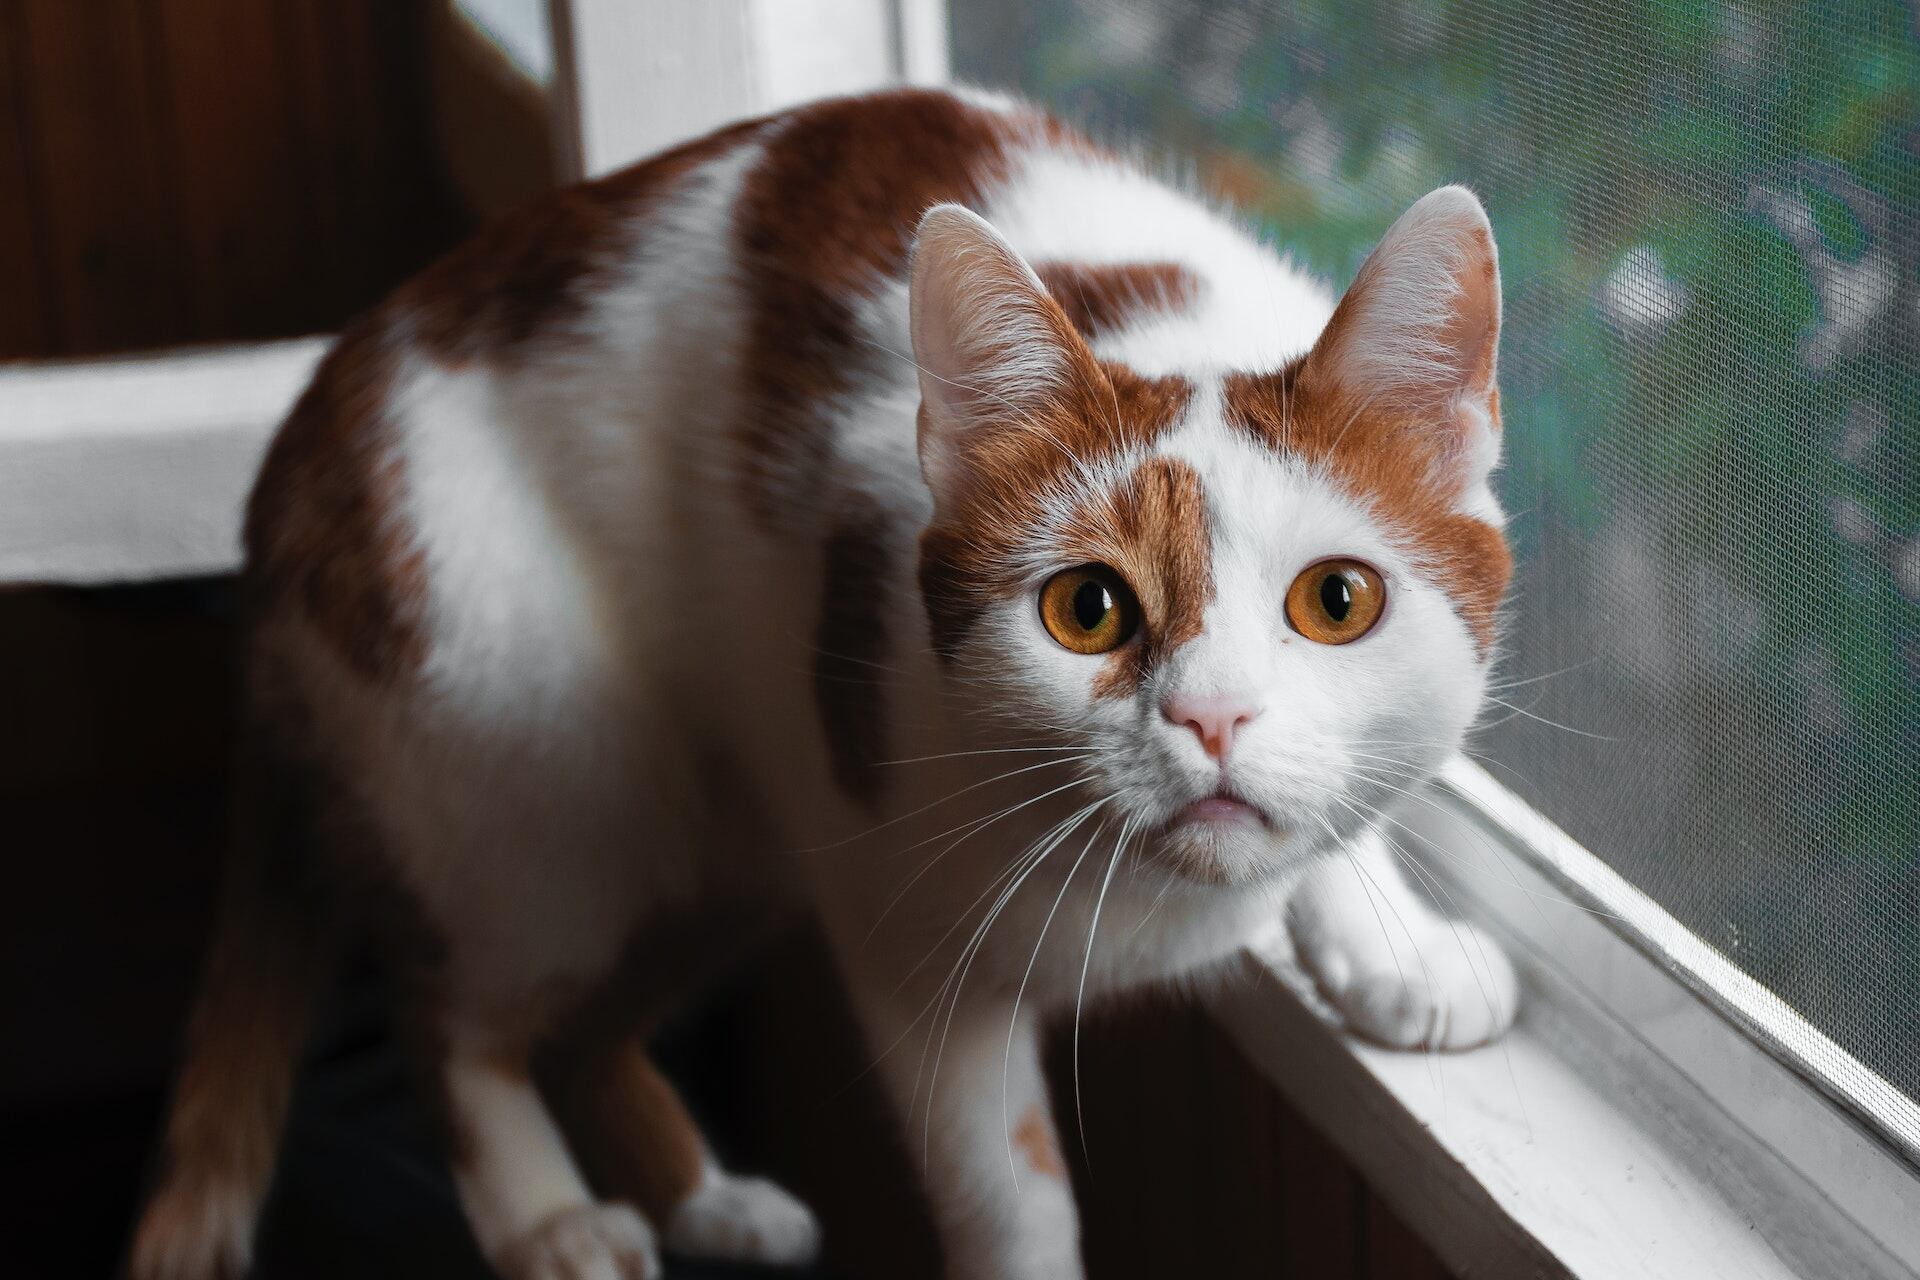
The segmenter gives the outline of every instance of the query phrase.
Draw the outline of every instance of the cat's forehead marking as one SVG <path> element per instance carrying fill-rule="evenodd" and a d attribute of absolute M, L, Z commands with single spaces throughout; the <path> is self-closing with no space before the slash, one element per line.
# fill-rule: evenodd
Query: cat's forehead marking
<path fill-rule="evenodd" d="M 1222 385 L 1221 402 L 1225 423 L 1280 454 L 1294 456 L 1323 472 L 1345 493 L 1363 503 L 1380 524 L 1384 535 L 1407 550 L 1421 572 L 1449 595 L 1485 656 L 1494 642 L 1498 607 L 1511 573 L 1511 555 L 1498 528 L 1462 507 L 1462 495 L 1441 479 L 1451 472 L 1445 452 L 1458 444 L 1449 436 L 1397 418 L 1393 409 L 1302 384 L 1295 365 L 1271 374 L 1230 374 Z"/>
<path fill-rule="evenodd" d="M 1215 592 L 1207 499 L 1200 474 L 1183 459 L 1156 454 L 1139 461 L 1120 482 L 1094 492 L 1075 511 L 1057 537 L 1067 559 L 1108 564 L 1124 577 L 1140 601 L 1142 618 L 1140 642 L 1113 651 L 1093 685 L 1097 697 L 1127 696 L 1136 691 L 1150 669 L 1203 632 L 1205 614 Z"/>

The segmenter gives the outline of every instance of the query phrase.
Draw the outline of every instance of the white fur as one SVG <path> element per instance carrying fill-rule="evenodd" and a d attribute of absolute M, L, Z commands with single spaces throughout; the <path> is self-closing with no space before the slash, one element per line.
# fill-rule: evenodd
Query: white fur
<path fill-rule="evenodd" d="M 984 202 L 985 219 L 1029 261 L 1061 260 L 1092 264 L 1173 261 L 1193 266 L 1203 285 L 1194 307 L 1176 316 L 1148 313 L 1137 323 L 1101 338 L 1093 345 L 1097 355 L 1122 362 L 1149 376 L 1210 370 L 1268 370 L 1305 351 L 1331 315 L 1334 299 L 1325 285 L 1203 203 L 1145 175 L 1132 166 L 1036 149 L 1025 154 L 1012 181 Z"/>
<path fill-rule="evenodd" d="M 684 1256 L 783 1266 L 807 1265 L 819 1255 L 820 1229 L 810 1210 L 783 1189 L 763 1179 L 738 1176 L 709 1164 L 698 1187 L 674 1209 L 666 1224 L 666 1248 Z"/>
<path fill-rule="evenodd" d="M 552 1224 L 588 1206 L 592 1200 L 559 1132 L 529 1079 L 519 1073 L 510 1074 L 457 1046 L 446 1070 L 445 1086 L 450 1104 L 463 1118 L 476 1150 L 455 1168 L 456 1179 L 478 1241 L 496 1259 L 531 1249 Z"/>
<path fill-rule="evenodd" d="M 641 1215 L 628 1205 L 617 1203 L 597 1204 L 585 1203 L 555 1214 L 499 1259 L 504 1280 L 655 1280 L 661 1273 L 654 1233 Z"/>

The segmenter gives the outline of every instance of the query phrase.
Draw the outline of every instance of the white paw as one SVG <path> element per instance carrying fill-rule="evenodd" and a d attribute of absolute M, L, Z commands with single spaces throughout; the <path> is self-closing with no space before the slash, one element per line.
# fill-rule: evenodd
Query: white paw
<path fill-rule="evenodd" d="M 169 1178 L 145 1209 L 135 1236 L 128 1274 L 135 1280 L 240 1280 L 249 1270 L 256 1203 L 253 1196 L 241 1188 L 200 1183 L 186 1184 Z"/>
<path fill-rule="evenodd" d="M 1511 1025 L 1517 1010 L 1518 986 L 1512 965 L 1497 943 L 1469 925 L 1427 918 L 1414 921 L 1412 936 L 1399 932 L 1391 949 L 1376 929 L 1314 933 L 1296 929 L 1299 960 L 1322 996 L 1351 1031 L 1391 1048 L 1466 1049 L 1494 1040 Z"/>
<path fill-rule="evenodd" d="M 501 1263 L 501 1271 L 515 1280 L 652 1280 L 661 1273 L 654 1233 L 638 1212 L 624 1204 L 608 1203 L 582 1206 L 555 1214 L 511 1248 Z"/>
<path fill-rule="evenodd" d="M 712 1170 L 697 1189 L 674 1209 L 667 1223 L 666 1244 L 670 1251 L 690 1257 L 789 1266 L 805 1265 L 817 1259 L 821 1232 L 810 1209 L 771 1181 Z"/>

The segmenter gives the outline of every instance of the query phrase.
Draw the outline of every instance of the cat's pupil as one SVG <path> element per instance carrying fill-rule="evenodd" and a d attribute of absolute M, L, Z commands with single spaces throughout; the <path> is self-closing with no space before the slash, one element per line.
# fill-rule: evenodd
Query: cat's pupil
<path fill-rule="evenodd" d="M 1096 580 L 1088 580 L 1077 589 L 1072 601 L 1075 620 L 1082 630 L 1090 632 L 1096 629 L 1105 618 L 1112 606 L 1111 598 L 1103 585 Z"/>
<path fill-rule="evenodd" d="M 1351 589 L 1343 576 L 1339 574 L 1329 574 L 1321 581 L 1319 594 L 1321 603 L 1328 617 L 1337 623 L 1345 621 L 1351 610 L 1353 601 Z"/>

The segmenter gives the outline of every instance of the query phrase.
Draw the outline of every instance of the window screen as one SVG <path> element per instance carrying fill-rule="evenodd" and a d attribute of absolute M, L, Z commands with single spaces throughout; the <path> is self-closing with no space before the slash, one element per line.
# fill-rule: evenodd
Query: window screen
<path fill-rule="evenodd" d="M 1464 180 L 1487 202 L 1502 251 L 1507 306 L 1501 358 L 1508 461 L 1501 481 L 1520 563 L 1498 697 L 1475 744 L 1491 770 L 1908 1097 L 1920 1095 L 1920 251 L 1920 49 L 1913 12 L 1900 3 L 1595 3 L 1224 0 L 954 0 L 956 77 L 1017 88 L 1103 136 L 1144 141 L 1256 216 L 1303 261 L 1343 286 L 1390 220 L 1433 185 Z"/>

